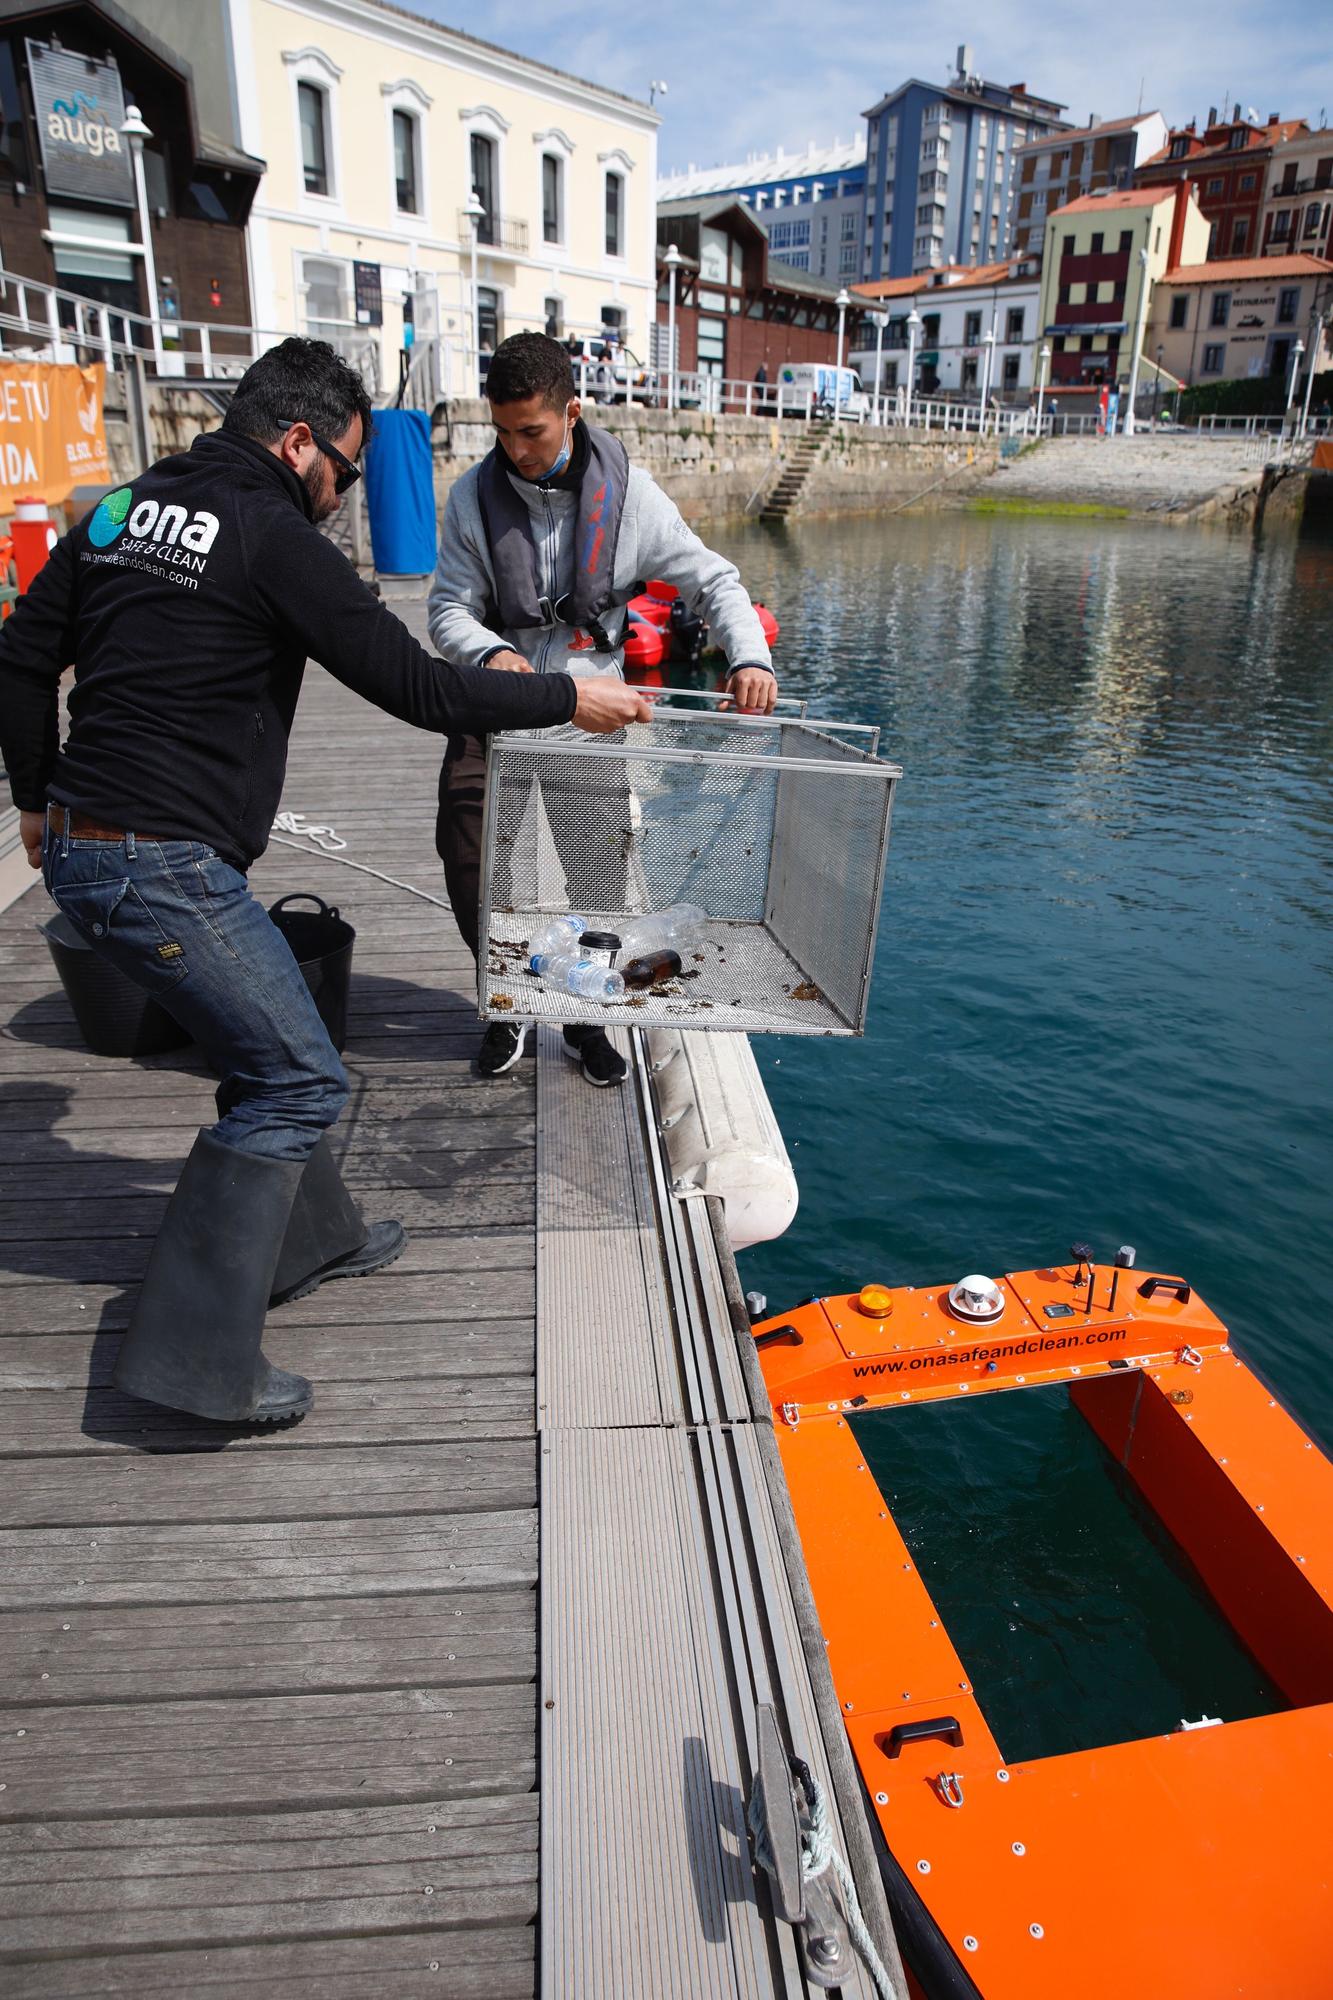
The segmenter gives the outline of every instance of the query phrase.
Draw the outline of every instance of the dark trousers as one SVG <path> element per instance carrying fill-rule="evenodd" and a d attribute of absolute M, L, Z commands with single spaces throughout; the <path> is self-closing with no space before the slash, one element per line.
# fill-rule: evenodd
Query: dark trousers
<path fill-rule="evenodd" d="M 562 773 L 541 779 L 543 801 L 573 910 L 612 913 L 625 909 L 631 829 L 628 792 L 618 760 L 602 764 L 570 758 Z M 444 866 L 446 887 L 460 933 L 475 959 L 478 955 L 483 816 L 485 804 L 486 748 L 484 738 L 450 737 L 440 779 L 435 844 Z M 504 907 L 512 900 L 508 863 L 497 858 L 492 881 L 492 906 Z M 499 829 L 511 842 L 517 826 Z M 496 855 L 508 854 L 508 847 L 502 839 Z"/>

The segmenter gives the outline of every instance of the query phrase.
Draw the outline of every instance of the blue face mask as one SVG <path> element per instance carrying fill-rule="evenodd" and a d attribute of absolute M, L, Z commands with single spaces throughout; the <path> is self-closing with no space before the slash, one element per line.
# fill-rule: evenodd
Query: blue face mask
<path fill-rule="evenodd" d="M 552 465 L 544 472 L 536 476 L 540 481 L 557 477 L 562 474 L 569 464 L 572 456 L 572 424 L 567 423 L 563 446 Z"/>

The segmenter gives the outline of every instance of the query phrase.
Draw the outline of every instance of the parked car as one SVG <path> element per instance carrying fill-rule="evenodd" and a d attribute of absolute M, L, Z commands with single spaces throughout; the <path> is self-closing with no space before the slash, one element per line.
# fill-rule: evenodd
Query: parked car
<path fill-rule="evenodd" d="M 577 381 L 581 381 L 581 368 L 586 366 L 587 392 L 596 402 L 646 404 L 655 400 L 658 393 L 657 372 L 647 367 L 623 342 L 571 338 L 568 343 Z"/>

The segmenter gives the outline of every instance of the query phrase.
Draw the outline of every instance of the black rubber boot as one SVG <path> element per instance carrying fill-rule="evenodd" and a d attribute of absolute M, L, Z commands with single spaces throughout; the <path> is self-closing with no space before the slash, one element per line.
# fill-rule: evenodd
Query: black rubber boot
<path fill-rule="evenodd" d="M 113 1370 L 112 1381 L 123 1392 L 201 1417 L 223 1421 L 275 1421 L 301 1414 L 313 1405 L 313 1392 L 306 1378 L 274 1368 L 260 1352 L 264 1321 L 279 1255 L 304 1163 L 239 1152 L 201 1131 L 185 1165 L 152 1250 L 145 1279 Z"/>
<path fill-rule="evenodd" d="M 393 1262 L 406 1246 L 406 1233 L 395 1219 L 379 1223 L 368 1229 L 357 1206 L 346 1189 L 326 1137 L 321 1137 L 306 1166 L 293 1204 L 274 1279 L 270 1307 L 275 1307 L 309 1295 L 327 1280 L 364 1275 Z"/>

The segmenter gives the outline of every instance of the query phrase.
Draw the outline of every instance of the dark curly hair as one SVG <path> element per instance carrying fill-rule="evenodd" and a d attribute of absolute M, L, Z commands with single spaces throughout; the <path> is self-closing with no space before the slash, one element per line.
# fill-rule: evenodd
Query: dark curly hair
<path fill-rule="evenodd" d="M 261 356 L 239 380 L 223 421 L 223 428 L 267 444 L 282 436 L 288 425 L 301 420 L 328 439 L 342 437 L 357 416 L 362 420 L 363 442 L 369 440 L 372 424 L 371 402 L 361 377 L 327 342 L 291 336 Z"/>
<path fill-rule="evenodd" d="M 560 343 L 539 332 L 521 332 L 507 338 L 500 344 L 490 362 L 485 381 L 485 393 L 493 404 L 507 404 L 539 395 L 553 409 L 562 410 L 577 394 L 569 352 Z"/>

